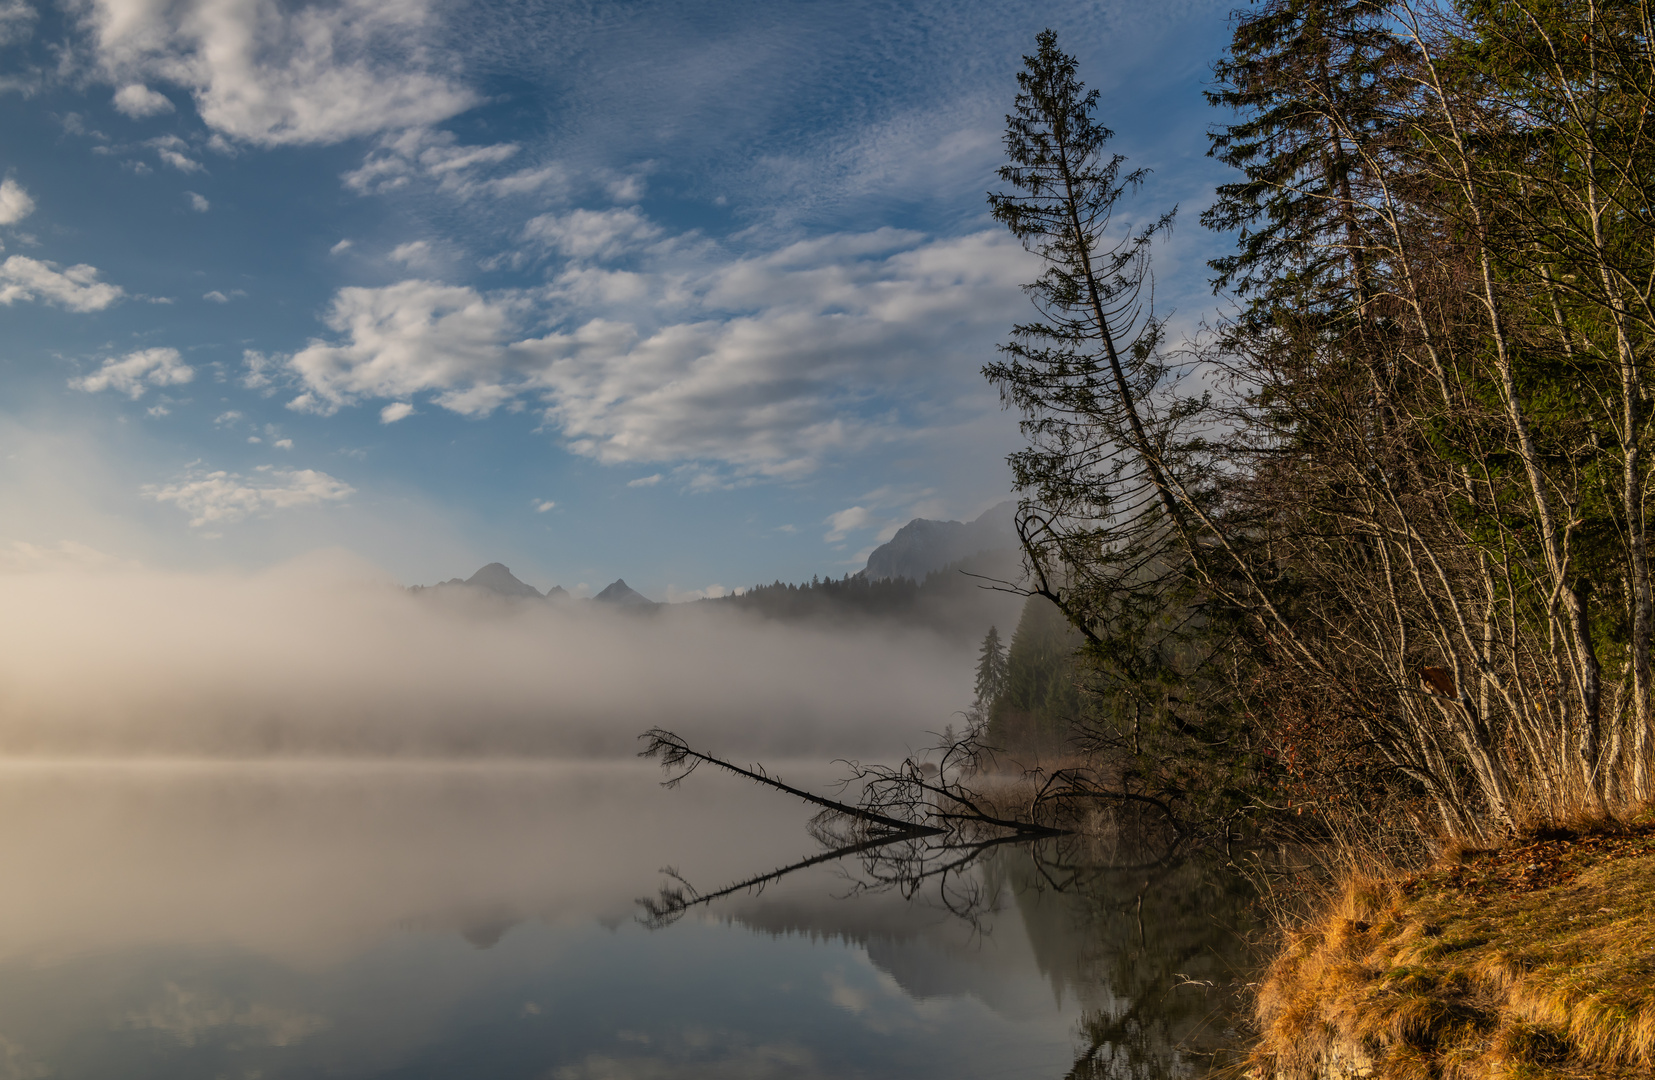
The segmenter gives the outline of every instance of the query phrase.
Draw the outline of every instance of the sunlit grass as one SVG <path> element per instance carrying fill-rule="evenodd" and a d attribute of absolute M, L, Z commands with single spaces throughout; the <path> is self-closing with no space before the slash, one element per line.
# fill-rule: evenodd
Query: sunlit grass
<path fill-rule="evenodd" d="M 1462 851 L 1427 871 L 1398 879 L 1350 879 L 1323 913 L 1293 932 L 1260 990 L 1258 1007 L 1263 1039 L 1254 1063 L 1260 1075 L 1297 1078 L 1371 1069 L 1373 1078 L 1561 1078 L 1650 1076 L 1655 1066 L 1655 823 L 1648 814 L 1631 824 L 1555 831 L 1494 851 Z"/>

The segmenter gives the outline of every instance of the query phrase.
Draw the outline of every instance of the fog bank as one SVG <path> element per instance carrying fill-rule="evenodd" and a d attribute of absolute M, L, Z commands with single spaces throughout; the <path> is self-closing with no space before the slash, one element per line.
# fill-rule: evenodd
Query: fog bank
<path fill-rule="evenodd" d="M 0 754 L 266 756 L 613 756 L 633 753 L 639 731 L 660 724 L 737 755 L 888 756 L 940 729 L 970 700 L 972 655 L 928 632 L 896 628 L 847 631 L 754 619 L 696 604 L 646 613 L 607 610 L 604 606 L 410 595 L 373 567 L 346 555 L 327 552 L 247 575 L 123 571 L 0 576 Z"/>

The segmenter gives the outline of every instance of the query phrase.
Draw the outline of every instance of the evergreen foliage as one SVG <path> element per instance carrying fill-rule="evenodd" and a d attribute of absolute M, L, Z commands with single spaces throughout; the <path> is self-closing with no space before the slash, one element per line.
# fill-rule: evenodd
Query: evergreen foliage
<path fill-rule="evenodd" d="M 1005 683 L 987 711 L 989 744 L 1017 755 L 1063 753 L 1086 714 L 1080 684 L 1085 676 L 1076 656 L 1083 640 L 1056 606 L 1035 595 L 1027 600 L 1008 649 Z"/>
<path fill-rule="evenodd" d="M 1211 765 L 1223 772 L 1252 761 L 1235 740 L 1236 719 L 1207 670 L 1230 644 L 1234 621 L 1213 604 L 1214 567 L 1196 538 L 1210 534 L 1217 490 L 1200 431 L 1210 404 L 1205 396 L 1181 396 L 1177 371 L 1164 353 L 1164 322 L 1151 307 L 1150 247 L 1172 225 L 1172 210 L 1125 231 L 1112 221 L 1149 174 L 1104 151 L 1112 133 L 1094 119 L 1100 96 L 1080 83 L 1075 65 L 1047 30 L 1025 63 L 1005 139 L 1009 163 L 998 174 L 1010 190 L 989 196 L 992 213 L 1044 262 L 1044 273 L 1026 288 L 1041 318 L 1015 327 L 999 361 L 983 368 L 1007 404 L 1019 410 L 1027 446 L 1008 459 L 1022 491 L 1017 522 L 1034 597 L 1013 640 L 1008 691 L 992 710 L 989 736 L 1020 752 L 1067 753 L 1089 750 L 1104 759 L 1113 778 L 1140 793 L 1230 792 L 1229 783 L 1191 783 L 1190 768 Z M 1079 636 L 1086 662 L 1080 669 L 1057 654 L 1073 647 L 1048 624 L 1061 615 Z M 1223 763 L 1206 761 L 1220 747 Z"/>
<path fill-rule="evenodd" d="M 830 616 L 896 617 L 910 613 L 915 606 L 923 585 L 909 578 L 868 579 L 859 575 L 847 574 L 838 579 L 813 577 L 809 584 L 794 584 L 777 581 L 769 585 L 755 585 L 738 594 L 718 598 L 712 603 L 759 613 L 772 618 L 785 619 L 803 619 Z"/>
<path fill-rule="evenodd" d="M 1119 202 L 1148 179 L 1103 150 L 1110 133 L 1092 117 L 1098 104 L 1048 30 L 1021 71 L 993 213 L 1047 264 L 1029 290 L 1042 319 L 1019 327 L 987 375 L 1021 414 L 1027 446 L 1009 459 L 1023 492 L 1017 524 L 1035 593 L 1052 601 L 1084 640 L 1087 707 L 1075 710 L 1067 738 L 1168 799 L 1225 793 L 1207 812 L 1302 804 L 1356 827 L 1478 838 L 1579 808 L 1623 806 L 1655 796 L 1651 656 L 1655 625 L 1645 505 L 1653 487 L 1650 348 L 1655 342 L 1655 41 L 1648 9 L 1638 4 L 1561 5 L 1524 0 L 1264 0 L 1240 16 L 1210 99 L 1232 115 L 1212 136 L 1212 154 L 1240 170 L 1202 220 L 1237 237 L 1236 252 L 1214 261 L 1215 283 L 1243 302 L 1198 356 L 1220 398 L 1184 395 L 1158 320 L 1144 302 L 1151 242 L 1171 224 L 1167 214 L 1127 232 L 1106 228 Z M 1008 690 L 994 715 L 1010 717 L 1023 658 L 1014 636 Z"/>
<path fill-rule="evenodd" d="M 994 703 L 1005 691 L 1009 672 L 1006 649 L 995 626 L 990 626 L 981 646 L 975 681 L 975 703 L 978 713 L 986 715 Z"/>
<path fill-rule="evenodd" d="M 847 574 L 837 578 L 813 577 L 810 583 L 756 585 L 740 593 L 702 601 L 698 603 L 778 620 L 805 621 L 851 626 L 881 621 L 928 629 L 955 639 L 974 640 L 986 624 L 998 617 L 1008 598 L 985 589 L 986 583 L 1008 577 L 1016 561 L 1008 551 L 984 552 L 929 573 L 921 582 L 904 577 L 871 579 L 861 574 Z"/>

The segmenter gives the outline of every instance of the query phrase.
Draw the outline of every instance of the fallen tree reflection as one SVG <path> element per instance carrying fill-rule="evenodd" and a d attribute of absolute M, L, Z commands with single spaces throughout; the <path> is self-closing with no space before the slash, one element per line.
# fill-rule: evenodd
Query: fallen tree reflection
<path fill-rule="evenodd" d="M 789 875 L 828 863 L 838 863 L 845 897 L 883 892 L 943 910 L 969 924 L 970 934 L 989 934 L 993 916 L 1014 905 L 1041 967 L 1061 997 L 1065 986 L 1083 1006 L 1069 1080 L 1148 1080 L 1205 1075 L 1239 1061 L 1238 1019 L 1254 963 L 1251 884 L 1221 864 L 1222 841 L 1184 828 L 1161 808 L 1138 800 L 1068 798 L 1085 787 L 1061 776 L 1014 777 L 1014 790 L 996 790 L 1001 778 L 977 770 L 960 745 L 942 747 L 940 765 L 906 762 L 894 769 L 851 766 L 839 800 L 790 786 L 759 766 L 736 766 L 660 730 L 648 733 L 646 754 L 661 759 L 670 786 L 706 763 L 806 801 L 819 808 L 807 829 L 823 849 L 817 854 L 705 893 L 671 867 L 657 896 L 639 899 L 641 923 L 659 930 L 695 909 L 736 894 L 755 895 Z M 1074 813 L 1075 804 L 1097 803 L 1084 818 Z"/>
<path fill-rule="evenodd" d="M 938 747 L 939 763 L 908 760 L 895 768 L 846 762 L 851 774 L 840 785 L 859 794 L 855 803 L 830 798 L 792 786 L 759 765 L 742 766 L 692 747 L 676 734 L 658 727 L 642 734 L 647 746 L 639 755 L 660 760 L 668 787 L 675 787 L 703 764 L 708 764 L 819 807 L 807 830 L 827 851 L 705 894 L 697 890 L 672 867 L 662 869 L 669 879 L 657 897 L 640 899 L 644 924 L 657 928 L 669 925 L 691 909 L 735 893 L 756 889 L 814 865 L 859 856 L 860 872 L 851 876 L 851 891 L 891 890 L 910 900 L 931 883 L 945 907 L 962 918 L 974 918 L 980 904 L 963 882 L 984 854 L 1003 845 L 1043 839 L 1062 841 L 1050 849 L 1068 852 L 1077 842 L 1095 847 L 1095 838 L 1082 838 L 1064 818 L 1074 802 L 1099 793 L 1072 769 L 1039 776 L 1022 817 L 1001 808 L 994 791 L 969 788 L 964 779 L 979 777 L 981 749 L 972 736 Z M 1163 812 L 1154 823 L 1137 822 L 1132 834 L 1139 842 L 1164 840 L 1158 851 L 1117 868 L 1133 870 L 1170 865 L 1186 837 L 1185 829 L 1154 799 L 1123 799 L 1117 812 L 1136 816 L 1146 803 Z M 1061 858 L 1043 871 L 1052 887 L 1074 870 Z"/>

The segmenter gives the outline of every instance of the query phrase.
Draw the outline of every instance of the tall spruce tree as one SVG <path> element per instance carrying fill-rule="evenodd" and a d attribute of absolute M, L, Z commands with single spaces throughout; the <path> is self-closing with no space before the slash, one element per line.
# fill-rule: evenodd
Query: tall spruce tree
<path fill-rule="evenodd" d="M 984 637 L 980 650 L 975 683 L 975 703 L 978 714 L 985 717 L 991 712 L 994 703 L 1005 691 L 1008 675 L 1007 651 L 998 633 L 997 627 L 991 626 Z"/>
<path fill-rule="evenodd" d="M 1291 671 L 1288 634 L 1274 634 L 1270 685 L 1281 753 L 1328 761 L 1325 778 L 1366 757 L 1400 796 L 1434 806 L 1443 831 L 1474 836 L 1590 802 L 1613 805 L 1650 790 L 1650 639 L 1655 630 L 1644 503 L 1651 488 L 1648 353 L 1655 304 L 1650 237 L 1653 59 L 1642 8 L 1503 0 L 1457 4 L 1427 0 L 1265 0 L 1240 18 L 1212 100 L 1237 112 L 1213 137 L 1213 154 L 1242 171 L 1203 220 L 1237 234 L 1237 252 L 1213 263 L 1219 285 L 1237 289 L 1248 303 L 1222 336 L 1225 362 L 1249 391 L 1230 427 L 1231 522 L 1245 522 L 1282 573 L 1264 594 L 1286 607 L 1305 661 Z"/>
<path fill-rule="evenodd" d="M 1367 200 L 1364 176 L 1374 168 L 1394 125 L 1385 104 L 1398 91 L 1399 63 L 1407 51 L 1386 21 L 1387 0 L 1269 0 L 1238 17 L 1230 50 L 1213 68 L 1217 88 L 1206 95 L 1211 104 L 1235 111 L 1237 120 L 1212 131 L 1209 154 L 1243 172 L 1244 180 L 1219 185 L 1215 202 L 1201 217 L 1207 227 L 1237 233 L 1237 251 L 1212 261 L 1216 286 L 1252 296 L 1256 311 L 1269 320 L 1280 300 L 1290 294 L 1300 306 L 1343 314 L 1361 309 L 1374 294 L 1372 249 L 1379 229 Z"/>
<path fill-rule="evenodd" d="M 1180 394 L 1178 371 L 1163 350 L 1165 323 L 1152 304 L 1151 248 L 1172 226 L 1175 210 L 1129 218 L 1128 202 L 1150 175 L 1107 149 L 1113 133 L 1096 119 L 1100 95 L 1082 85 L 1076 65 L 1048 29 L 1025 61 L 1004 136 L 1008 162 L 998 173 L 1007 190 L 989 195 L 991 212 L 1044 263 L 1044 273 L 1025 287 L 1040 317 L 1015 327 L 999 361 L 983 368 L 1007 404 L 1019 410 L 1026 446 L 1008 459 L 1022 498 L 1016 520 L 1033 594 L 1011 648 L 1008 690 L 995 709 L 990 735 L 1026 727 L 1044 750 L 1086 748 L 1121 787 L 1180 804 L 1198 817 L 1233 795 L 1232 772 L 1248 763 L 1207 665 L 1223 652 L 1231 623 L 1214 612 L 1225 605 L 1224 590 L 1202 554 L 1217 534 L 1210 514 L 1217 491 L 1197 431 L 1208 399 Z M 1021 651 L 1035 639 L 1024 631 L 1031 615 L 1051 619 L 1048 599 L 1082 638 L 1083 663 L 1041 662 L 1043 691 L 1033 697 Z M 1067 651 L 1076 643 L 1056 633 L 1042 638 Z"/>
<path fill-rule="evenodd" d="M 1173 224 L 1174 209 L 1125 232 L 1109 228 L 1121 199 L 1143 185 L 1146 170 L 1123 171 L 1124 157 L 1104 151 L 1113 133 L 1094 119 L 1099 96 L 1079 82 L 1075 60 L 1058 49 L 1055 33 L 1047 29 L 1026 61 L 1004 138 L 1009 163 L 998 172 L 1011 191 L 989 194 L 990 211 L 1046 265 L 1041 277 L 1024 287 L 1043 318 L 1016 326 L 1000 360 L 982 369 L 1007 403 L 1020 411 L 1027 446 L 1009 457 L 1017 488 L 1030 493 L 1020 504 L 1017 525 L 1037 593 L 1055 602 L 1083 635 L 1098 643 L 1101 628 L 1121 618 L 1120 601 L 1173 587 L 1178 559 L 1169 556 L 1183 518 L 1173 470 L 1180 408 L 1163 409 L 1169 370 L 1160 353 L 1164 326 L 1148 304 L 1150 245 Z"/>

